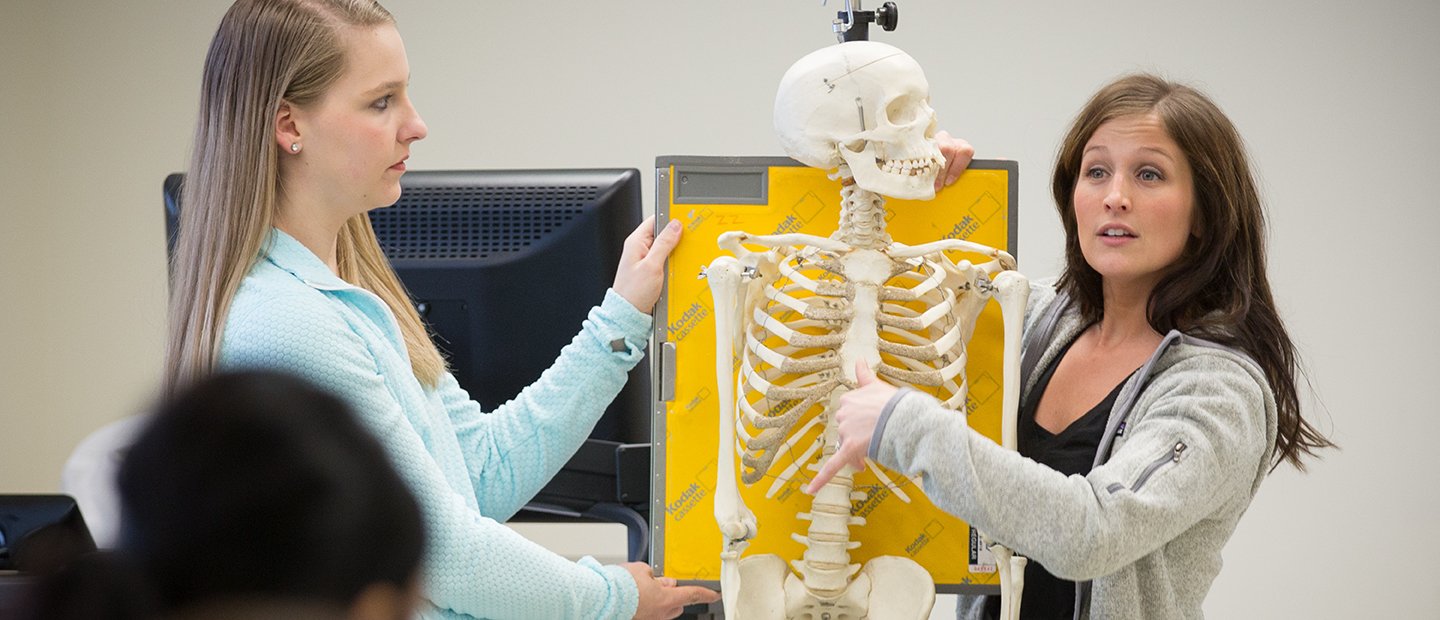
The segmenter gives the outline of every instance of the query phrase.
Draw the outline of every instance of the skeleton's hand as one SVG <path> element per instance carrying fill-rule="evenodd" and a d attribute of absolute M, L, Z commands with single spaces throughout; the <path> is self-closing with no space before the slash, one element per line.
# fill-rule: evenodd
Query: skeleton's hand
<path fill-rule="evenodd" d="M 847 464 L 858 470 L 863 470 L 873 434 L 884 406 L 897 391 L 895 387 L 879 380 L 863 359 L 857 361 L 856 368 L 857 388 L 841 396 L 839 400 L 839 405 L 834 414 L 839 436 L 839 447 L 806 488 L 807 493 L 814 494 Z"/>
<path fill-rule="evenodd" d="M 936 134 L 935 138 L 946 163 L 940 174 L 936 176 L 935 188 L 937 192 L 945 187 L 954 183 L 971 161 L 974 155 L 974 148 L 965 140 L 953 137 L 947 132 L 942 130 Z"/>
<path fill-rule="evenodd" d="M 655 218 L 651 216 L 645 219 L 637 229 L 626 238 L 613 286 L 615 291 L 643 313 L 650 314 L 658 300 L 664 281 L 664 267 L 666 259 L 678 243 L 682 228 L 678 220 L 672 220 L 657 238 L 654 234 Z"/>

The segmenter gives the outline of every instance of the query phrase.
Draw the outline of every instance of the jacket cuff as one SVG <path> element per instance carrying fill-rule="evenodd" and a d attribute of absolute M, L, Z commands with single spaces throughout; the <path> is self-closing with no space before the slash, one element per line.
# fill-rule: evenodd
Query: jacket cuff
<path fill-rule="evenodd" d="M 887 424 L 897 405 L 906 395 L 915 391 L 908 387 L 900 387 L 884 405 L 872 435 L 867 456 L 873 461 L 878 461 L 880 447 Z"/>
<path fill-rule="evenodd" d="M 651 316 L 640 311 L 612 289 L 608 289 L 602 303 L 590 312 L 589 319 L 595 336 L 606 349 L 618 355 L 626 361 L 637 362 L 641 358 L 648 343 L 653 320 Z"/>
<path fill-rule="evenodd" d="M 614 614 L 601 616 L 610 618 L 625 619 L 631 618 L 638 612 L 638 588 L 634 579 L 628 571 L 621 566 L 609 565 L 602 566 L 590 556 L 586 556 L 579 561 L 581 565 L 601 573 L 612 587 L 612 591 L 615 597 L 612 601 L 613 605 L 606 605 Z"/>
<path fill-rule="evenodd" d="M 929 409 L 941 405 L 934 397 L 911 389 L 896 395 L 887 403 L 884 422 L 885 434 L 878 433 L 873 436 L 870 452 L 871 460 L 898 471 L 904 470 L 899 465 L 902 456 L 913 457 L 914 444 L 934 428 L 936 421 L 929 418 Z M 877 423 L 877 431 L 882 427 Z"/>

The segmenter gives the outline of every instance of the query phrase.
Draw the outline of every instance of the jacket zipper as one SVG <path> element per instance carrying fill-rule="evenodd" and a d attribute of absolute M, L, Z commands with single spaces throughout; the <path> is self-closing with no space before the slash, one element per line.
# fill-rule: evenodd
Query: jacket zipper
<path fill-rule="evenodd" d="M 1176 442 L 1172 449 L 1163 456 L 1150 464 L 1145 469 L 1132 487 L 1132 492 L 1139 492 L 1151 476 L 1161 467 L 1167 463 L 1179 463 L 1184 452 L 1187 448 L 1186 444 L 1182 442 Z"/>

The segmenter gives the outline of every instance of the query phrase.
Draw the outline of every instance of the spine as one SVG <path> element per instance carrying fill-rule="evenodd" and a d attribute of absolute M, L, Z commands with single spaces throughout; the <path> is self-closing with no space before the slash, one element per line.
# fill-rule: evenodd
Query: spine
<path fill-rule="evenodd" d="M 826 483 L 813 499 L 810 513 L 800 515 L 810 519 L 811 523 L 804 538 L 794 537 L 807 547 L 802 560 L 796 561 L 796 569 L 802 576 L 806 589 L 820 599 L 834 599 L 842 595 L 848 586 L 851 577 L 859 568 L 859 564 L 851 565 L 848 551 L 860 545 L 850 541 L 850 525 L 863 525 L 864 519 L 851 516 L 852 476 L 847 472 L 842 472 Z M 829 460 L 833 451 L 828 436 L 833 433 L 827 431 L 827 444 L 821 463 Z"/>
<path fill-rule="evenodd" d="M 842 200 L 839 227 L 832 237 L 847 244 L 856 249 L 883 249 L 892 242 L 885 228 L 884 197 L 860 188 L 856 185 L 850 184 L 843 187 L 841 191 Z"/>

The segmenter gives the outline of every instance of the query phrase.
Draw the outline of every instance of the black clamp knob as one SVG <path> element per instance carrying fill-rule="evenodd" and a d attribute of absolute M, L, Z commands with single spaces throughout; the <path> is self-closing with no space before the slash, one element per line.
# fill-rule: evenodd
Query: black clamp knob
<path fill-rule="evenodd" d="M 886 31 L 894 31 L 898 24 L 898 8 L 895 2 L 886 2 L 876 11 L 864 11 L 858 10 L 858 0 L 853 5 L 847 0 L 845 10 L 837 13 L 836 19 L 832 22 L 832 26 L 840 42 L 855 41 L 864 41 L 869 39 L 869 27 L 872 22 Z"/>
<path fill-rule="evenodd" d="M 875 24 L 879 26 L 886 31 L 894 31 L 898 24 L 898 6 L 893 2 L 885 2 L 875 13 Z"/>

